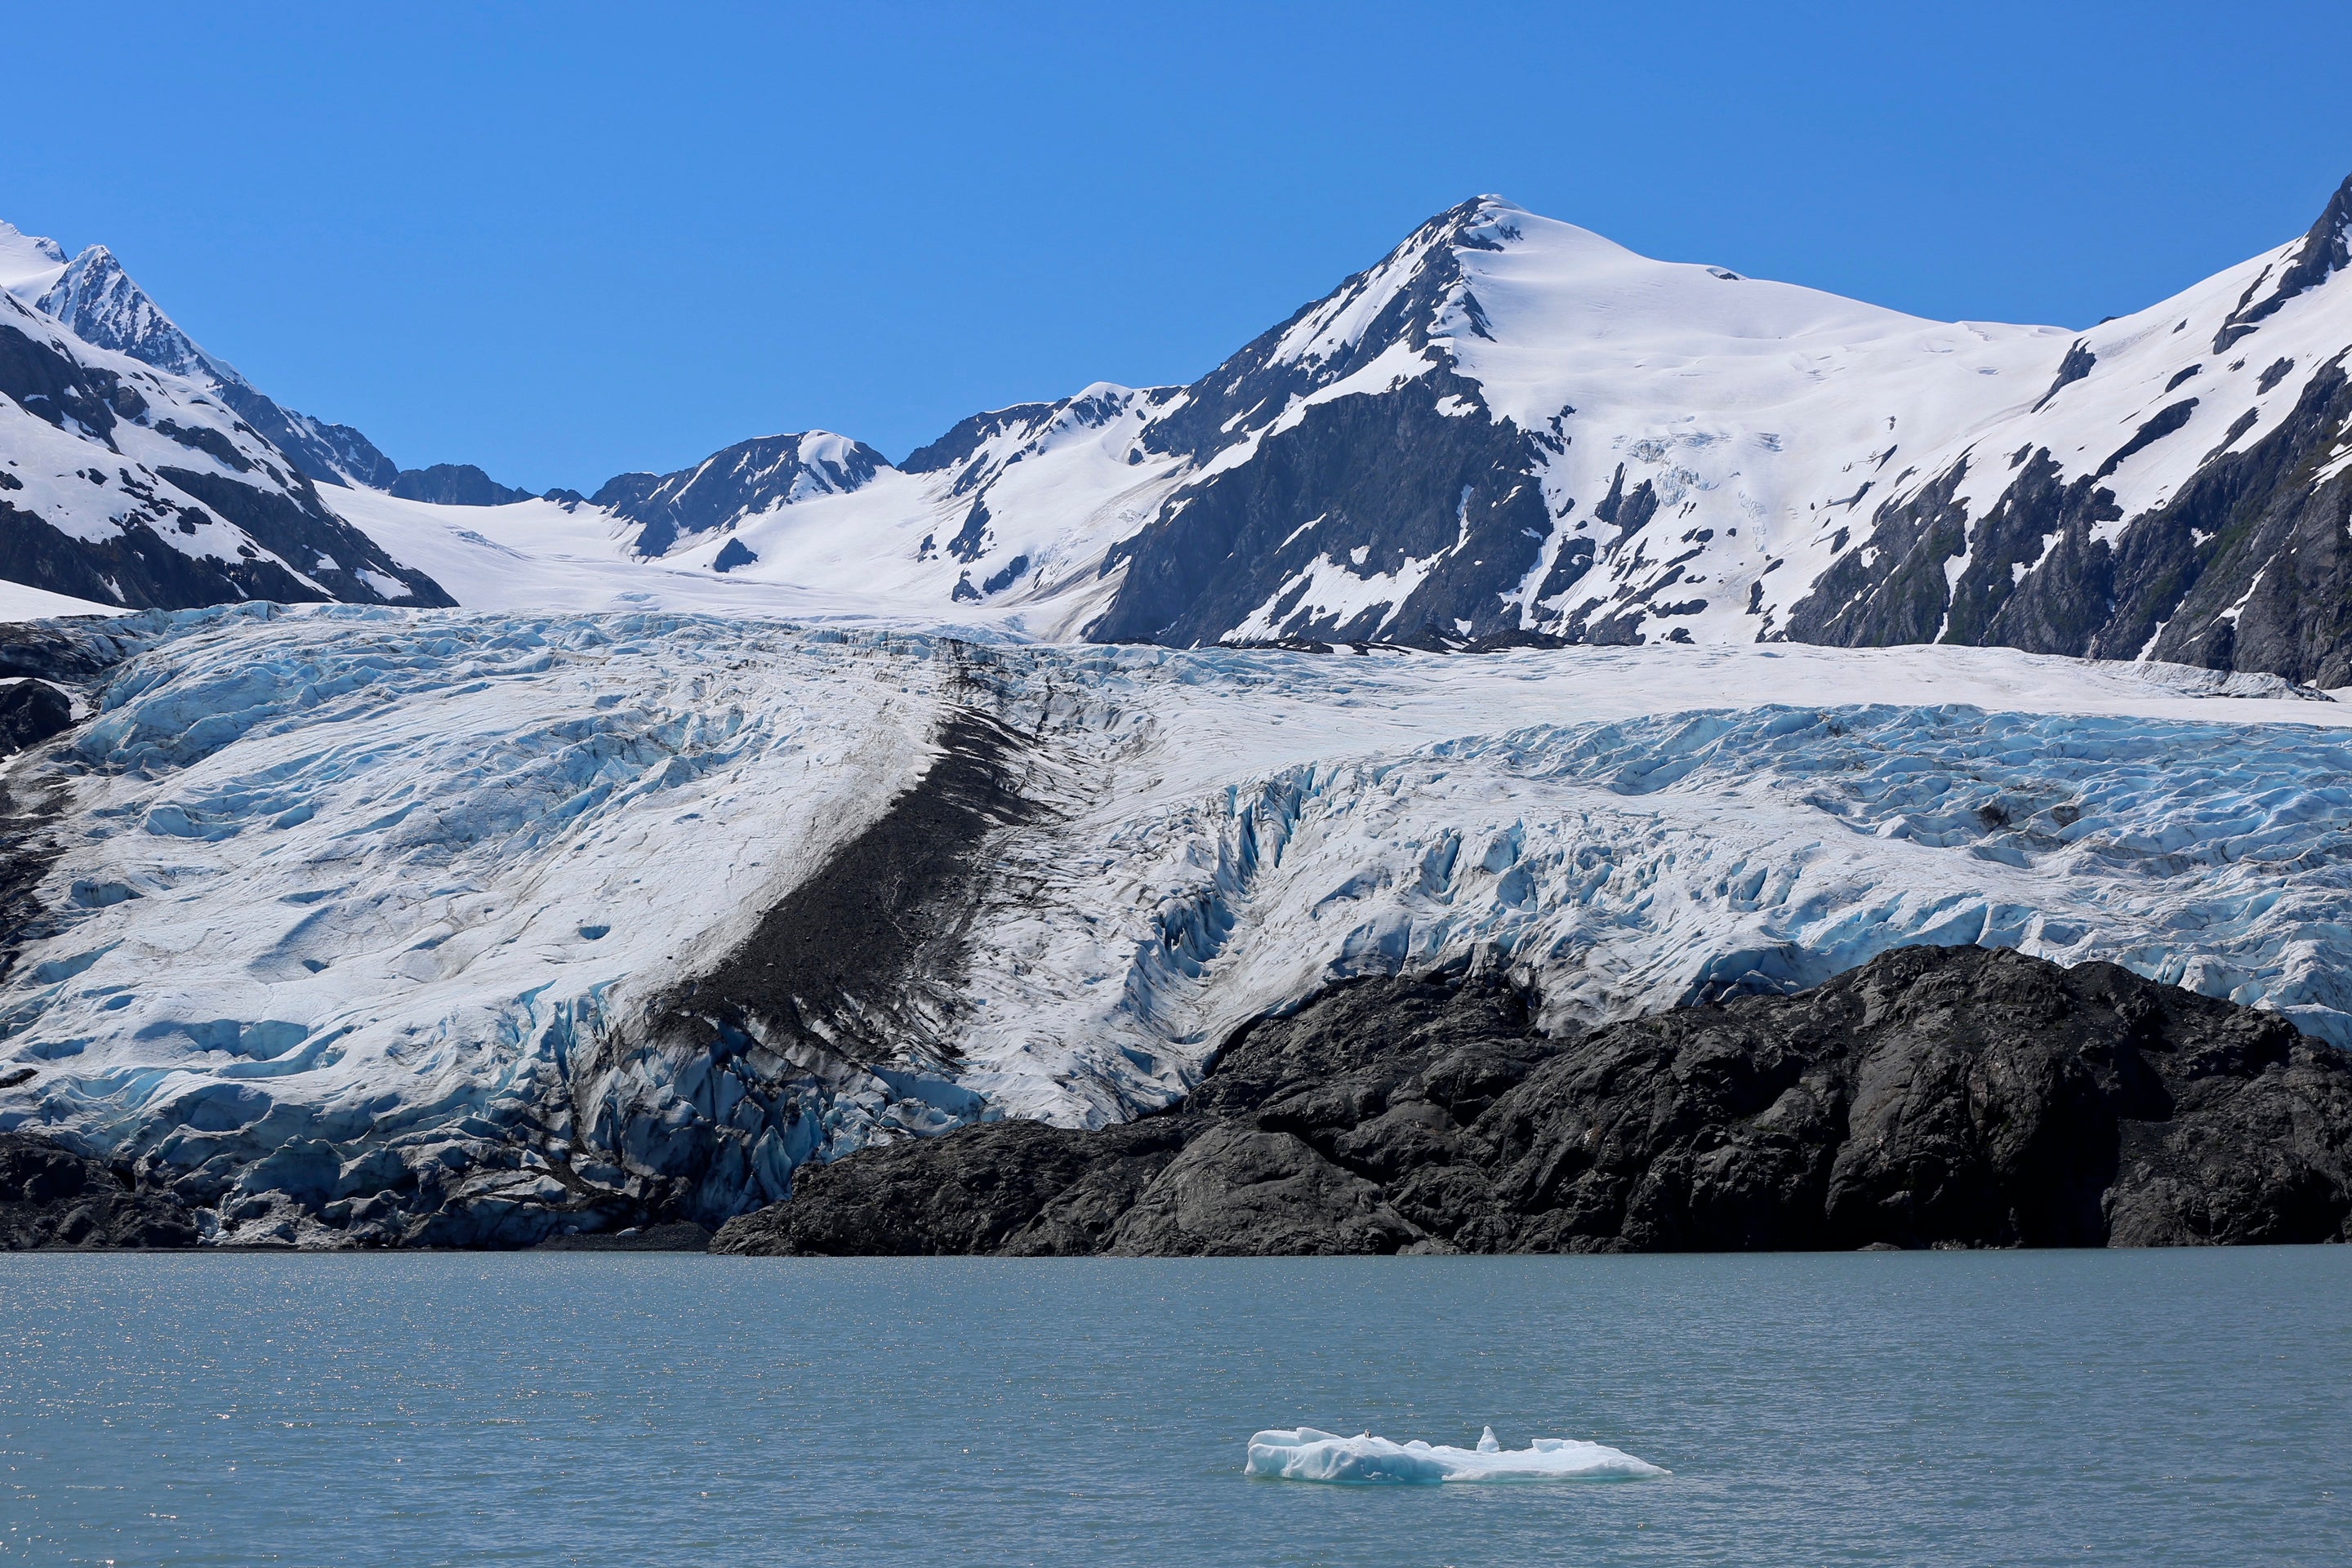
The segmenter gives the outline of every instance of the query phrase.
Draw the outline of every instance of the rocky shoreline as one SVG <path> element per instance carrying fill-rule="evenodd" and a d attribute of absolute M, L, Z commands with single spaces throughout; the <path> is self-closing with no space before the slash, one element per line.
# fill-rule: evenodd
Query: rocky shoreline
<path fill-rule="evenodd" d="M 201 1237 L 199 1224 L 185 1205 L 168 1192 L 139 1189 L 132 1173 L 74 1152 L 45 1138 L 18 1132 L 0 1134 L 0 1251 L 53 1248 L 171 1249 L 196 1247 Z"/>
<path fill-rule="evenodd" d="M 1554 1040 L 1531 1030 L 1524 998 L 1498 982 L 1360 981 L 1243 1032 L 1195 1092 L 1171 1112 L 1090 1132 L 1009 1121 L 881 1146 L 799 1173 L 793 1198 L 726 1224 L 713 1250 L 752 1255 L 1239 1256 L 2126 1246 L 2338 1242 L 2352 1238 L 2352 1060 L 2271 1015 L 2154 983 L 2105 963 L 2066 969 L 2009 950 L 1917 947 L 1896 950 L 1807 993 L 1687 1007 Z"/>

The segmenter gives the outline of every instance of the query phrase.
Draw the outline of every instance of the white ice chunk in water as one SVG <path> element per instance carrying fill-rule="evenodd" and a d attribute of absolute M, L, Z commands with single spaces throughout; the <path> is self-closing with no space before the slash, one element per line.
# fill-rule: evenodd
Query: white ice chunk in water
<path fill-rule="evenodd" d="M 1627 1479 L 1663 1477 L 1671 1472 L 1622 1451 L 1596 1443 L 1559 1438 L 1536 1438 L 1526 1449 L 1504 1450 L 1489 1426 L 1474 1450 L 1418 1441 L 1401 1444 L 1366 1433 L 1351 1438 L 1307 1427 L 1259 1431 L 1249 1440 L 1245 1474 L 1252 1477 L 1351 1484 L 1423 1484 L 1576 1479 Z"/>

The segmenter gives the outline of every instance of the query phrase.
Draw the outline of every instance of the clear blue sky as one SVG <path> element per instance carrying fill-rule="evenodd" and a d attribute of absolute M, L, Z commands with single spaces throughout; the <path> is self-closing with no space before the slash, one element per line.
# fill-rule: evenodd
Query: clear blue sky
<path fill-rule="evenodd" d="M 403 464 L 469 460 L 532 489 L 682 465 L 749 435 L 823 426 L 900 455 L 969 412 L 1108 381 L 1184 382 L 1465 195 L 1493 190 L 1651 254 L 1811 284 L 1928 315 L 2081 324 L 2142 306 L 2303 229 L 2352 165 L 2352 4 L 1829 5 L 119 5 L 14 16 L 0 216 L 73 247 L 104 241 L 196 338 L 289 405 L 358 425 Z"/>

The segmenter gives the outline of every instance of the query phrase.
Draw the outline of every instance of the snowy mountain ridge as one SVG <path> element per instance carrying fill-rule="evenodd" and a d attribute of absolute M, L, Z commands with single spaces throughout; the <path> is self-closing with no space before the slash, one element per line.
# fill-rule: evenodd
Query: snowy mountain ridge
<path fill-rule="evenodd" d="M 0 287 L 54 319 L 83 341 L 206 386 L 318 483 L 389 488 L 400 470 L 358 431 L 284 409 L 251 385 L 234 366 L 205 351 L 131 279 L 108 247 L 93 244 L 69 260 L 56 243 L 0 222 Z"/>
<path fill-rule="evenodd" d="M 317 489 L 274 446 L 194 382 L 90 345 L 8 292 L 0 292 L 0 576 L 97 605 L 187 605 L 252 598 L 446 605 L 450 601 L 428 577 L 404 565 L 321 504 Z"/>
<path fill-rule="evenodd" d="M 206 387 L 317 484 L 389 490 L 413 499 L 487 505 L 522 499 L 525 493 L 497 485 L 477 468 L 442 465 L 427 469 L 402 469 L 353 426 L 331 424 L 285 407 L 260 391 L 233 365 L 200 347 L 128 273 L 109 247 L 93 244 L 68 260 L 55 241 L 27 235 L 0 221 L 0 286 L 94 346 L 118 353 Z"/>
<path fill-rule="evenodd" d="M 2307 234 L 2142 311 L 2086 331 L 1932 321 L 1712 267 L 1658 262 L 1491 195 L 1455 207 L 1187 387 L 1137 390 L 1102 383 L 1069 398 L 976 415 L 894 468 L 867 447 L 823 432 L 761 437 L 671 475 L 622 475 L 597 492 L 621 555 L 679 571 L 771 585 L 782 614 L 861 613 L 904 625 L 986 624 L 1034 636 L 1187 645 L 1297 639 L 1480 643 L 1525 637 L 1594 644 L 1800 640 L 1867 646 L 1943 640 L 2107 658 L 2151 657 L 2335 684 L 2352 679 L 2352 568 L 2339 537 L 2352 487 L 2337 451 L 2352 431 L 2352 286 L 2343 281 L 2350 181 Z M 797 456 L 813 443 L 845 455 L 820 465 Z"/>

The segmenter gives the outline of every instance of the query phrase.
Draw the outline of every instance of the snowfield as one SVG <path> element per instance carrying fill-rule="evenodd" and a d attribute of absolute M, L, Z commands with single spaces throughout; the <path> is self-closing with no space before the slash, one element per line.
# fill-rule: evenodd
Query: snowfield
<path fill-rule="evenodd" d="M 0 993 L 0 1128 L 31 1127 L 158 1170 L 209 1207 L 221 1240 L 519 1242 L 666 1204 L 711 1223 L 786 1194 L 796 1164 L 997 1114 L 1097 1126 L 1181 1095 L 1233 1027 L 1349 974 L 1498 965 L 1538 989 L 1551 1027 L 1625 1016 L 1697 998 L 1809 984 L 1907 942 L 2006 944 L 2071 963 L 2092 958 L 2291 1016 L 2307 1032 L 2352 1046 L 2352 932 L 2339 918 L 2352 870 L 2352 710 L 2267 679 L 1959 648 L 1580 647 L 1478 656 L 1072 647 L 662 611 L 481 613 L 249 606 L 152 618 L 148 649 L 110 673 L 90 722 L 4 765 L 39 854 L 37 920 Z M 964 868 L 908 890 L 948 935 L 859 991 L 719 1005 L 716 988 L 795 961 L 756 933 L 822 878 L 863 874 L 859 846 L 942 787 L 960 719 L 979 718 L 1017 806 L 975 816 Z"/>

